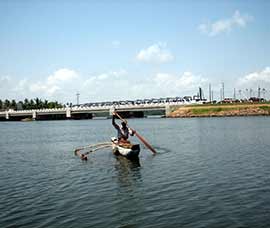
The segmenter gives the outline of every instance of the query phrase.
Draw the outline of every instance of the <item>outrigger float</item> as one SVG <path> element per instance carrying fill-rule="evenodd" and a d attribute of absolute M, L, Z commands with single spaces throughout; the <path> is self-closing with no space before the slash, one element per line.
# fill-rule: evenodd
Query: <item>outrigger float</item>
<path fill-rule="evenodd" d="M 87 155 L 101 149 L 107 148 L 111 148 L 114 155 L 119 156 L 119 155 L 131 160 L 132 159 L 138 159 L 138 158 L 140 151 L 140 145 L 138 144 L 131 144 L 130 142 L 120 143 L 117 138 L 113 137 L 112 136 L 111 141 L 112 142 L 107 142 L 95 144 L 90 145 L 78 148 L 74 151 L 75 155 L 80 157 L 83 160 L 87 160 Z"/>

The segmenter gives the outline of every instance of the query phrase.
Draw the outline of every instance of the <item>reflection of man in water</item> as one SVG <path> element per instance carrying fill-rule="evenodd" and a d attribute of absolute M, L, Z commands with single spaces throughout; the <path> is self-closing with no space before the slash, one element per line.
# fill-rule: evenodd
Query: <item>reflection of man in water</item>
<path fill-rule="evenodd" d="M 125 121 L 121 122 L 121 126 L 120 127 L 117 123 L 116 125 L 115 118 L 115 113 L 113 113 L 112 121 L 112 125 L 114 126 L 117 131 L 117 137 L 120 143 L 121 142 L 128 142 L 129 135 L 133 136 L 135 133 L 135 131 L 133 131 L 129 128 L 127 126 Z"/>

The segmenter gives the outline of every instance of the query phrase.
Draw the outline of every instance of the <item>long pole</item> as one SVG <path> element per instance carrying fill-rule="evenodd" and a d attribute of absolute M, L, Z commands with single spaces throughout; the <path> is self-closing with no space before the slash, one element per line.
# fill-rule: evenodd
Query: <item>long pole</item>
<path fill-rule="evenodd" d="M 142 140 L 141 141 L 148 149 L 152 151 L 153 154 L 156 154 L 157 153 L 155 149 L 140 135 L 139 135 L 137 131 L 136 131 L 130 127 L 132 131 L 134 131 L 136 136 L 140 139 L 138 140 Z M 117 112 L 114 112 L 119 119 L 126 123 L 128 122 L 120 116 Z"/>

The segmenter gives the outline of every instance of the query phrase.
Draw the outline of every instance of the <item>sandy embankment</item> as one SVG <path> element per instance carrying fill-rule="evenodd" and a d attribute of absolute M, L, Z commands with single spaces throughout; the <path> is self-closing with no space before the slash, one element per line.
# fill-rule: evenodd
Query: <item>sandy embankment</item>
<path fill-rule="evenodd" d="M 270 115 L 270 104 L 260 103 L 262 104 L 237 104 L 205 105 L 201 105 L 195 106 L 197 105 L 185 106 L 172 106 L 171 108 L 171 112 L 167 117 L 175 118 L 180 117 L 178 118 L 191 117 L 212 117 L 235 116 L 251 116 L 266 115 Z"/>

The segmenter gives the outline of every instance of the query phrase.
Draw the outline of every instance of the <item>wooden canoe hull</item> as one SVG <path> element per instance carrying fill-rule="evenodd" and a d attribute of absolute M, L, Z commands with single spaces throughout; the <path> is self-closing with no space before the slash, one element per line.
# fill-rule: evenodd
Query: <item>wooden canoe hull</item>
<path fill-rule="evenodd" d="M 133 159 L 138 158 L 140 151 L 140 145 L 138 144 L 125 144 L 123 145 L 119 144 L 112 140 L 112 149 L 114 154 L 116 155 L 120 155 L 125 157 L 129 159 Z"/>

